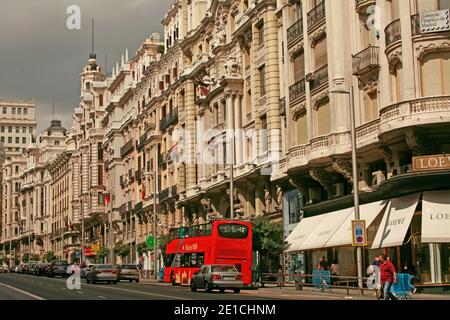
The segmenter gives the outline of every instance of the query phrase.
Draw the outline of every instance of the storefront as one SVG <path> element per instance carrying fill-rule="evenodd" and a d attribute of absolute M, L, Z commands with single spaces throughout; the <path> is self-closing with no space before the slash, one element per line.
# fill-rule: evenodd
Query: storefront
<path fill-rule="evenodd" d="M 450 190 L 438 190 L 413 193 L 399 197 L 367 203 L 360 206 L 361 219 L 366 221 L 368 240 L 368 245 L 363 251 L 364 268 L 368 267 L 376 256 L 383 253 L 389 256 L 400 273 L 406 263 L 415 270 L 417 283 L 426 288 L 445 288 L 450 282 Z M 288 245 L 286 252 L 286 262 L 295 261 L 295 257 L 301 255 L 305 266 L 304 273 L 309 273 L 316 268 L 321 258 L 325 256 L 330 263 L 335 261 L 340 265 L 341 275 L 356 276 L 356 250 L 352 247 L 351 222 L 354 218 L 354 211 L 352 207 L 315 216 L 304 218 L 286 238 Z"/>

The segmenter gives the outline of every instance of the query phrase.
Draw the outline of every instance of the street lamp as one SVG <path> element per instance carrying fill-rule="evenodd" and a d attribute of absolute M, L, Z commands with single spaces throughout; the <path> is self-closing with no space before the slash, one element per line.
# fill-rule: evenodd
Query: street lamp
<path fill-rule="evenodd" d="M 109 192 L 105 191 L 103 193 L 105 197 L 109 194 L 110 213 L 109 214 L 109 231 L 108 235 L 109 239 L 109 247 L 110 261 L 113 266 L 115 265 L 115 261 L 113 249 L 113 225 L 112 218 L 113 212 L 112 195 L 111 188 Z"/>
<path fill-rule="evenodd" d="M 154 266 L 155 271 L 154 272 L 154 279 L 157 280 L 158 261 L 157 256 L 157 246 L 156 242 L 157 236 L 157 206 L 156 201 L 158 194 L 158 176 L 156 171 L 150 171 L 145 173 L 145 175 L 149 176 L 153 176 L 154 180 L 153 206 L 153 236 L 154 240 L 153 244 Z M 158 150 L 155 146 L 155 158 L 156 166 L 155 164 L 156 170 L 158 167 Z"/>
<path fill-rule="evenodd" d="M 352 176 L 353 182 L 354 204 L 355 220 L 360 220 L 359 200 L 358 179 L 357 156 L 356 152 L 357 152 L 356 138 L 355 119 L 354 94 L 354 89 L 351 85 L 347 91 L 342 85 L 340 85 L 331 90 L 331 93 L 338 94 L 347 94 L 349 97 L 350 117 L 351 129 L 352 158 Z M 357 248 L 357 265 L 358 283 L 360 288 L 364 287 L 362 278 L 363 274 L 362 257 L 362 249 L 359 245 Z"/>

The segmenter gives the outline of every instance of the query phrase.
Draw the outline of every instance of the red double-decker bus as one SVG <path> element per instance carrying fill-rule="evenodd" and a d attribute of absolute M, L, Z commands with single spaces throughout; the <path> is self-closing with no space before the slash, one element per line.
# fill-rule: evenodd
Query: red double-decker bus
<path fill-rule="evenodd" d="M 174 284 L 184 284 L 189 285 L 191 279 L 195 272 L 199 270 L 202 265 L 209 264 L 225 264 L 234 265 L 242 274 L 243 281 L 244 285 L 250 285 L 252 280 L 252 223 L 247 221 L 225 220 L 215 220 L 206 224 L 198 225 L 194 226 L 171 229 L 169 235 L 169 241 L 166 248 L 164 275 L 164 281 Z"/>

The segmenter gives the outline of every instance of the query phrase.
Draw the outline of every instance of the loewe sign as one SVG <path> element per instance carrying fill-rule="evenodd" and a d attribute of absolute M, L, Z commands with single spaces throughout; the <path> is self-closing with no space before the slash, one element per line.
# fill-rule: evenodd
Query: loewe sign
<path fill-rule="evenodd" d="M 450 170 L 450 155 L 431 155 L 433 156 L 413 157 L 413 171 L 423 171 L 442 170 L 446 170 L 444 169 Z"/>

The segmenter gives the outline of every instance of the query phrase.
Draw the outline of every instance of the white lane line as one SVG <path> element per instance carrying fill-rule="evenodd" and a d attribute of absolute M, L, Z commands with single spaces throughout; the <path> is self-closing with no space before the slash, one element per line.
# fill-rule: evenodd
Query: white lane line
<path fill-rule="evenodd" d="M 102 296 L 98 296 L 98 298 L 104 299 L 108 299 L 106 297 Z"/>
<path fill-rule="evenodd" d="M 8 288 L 12 290 L 14 290 L 18 292 L 28 296 L 34 299 L 39 300 L 46 300 L 45 298 L 38 296 L 26 291 L 10 286 L 3 283 L 0 283 L 0 285 L 1 285 Z"/>

